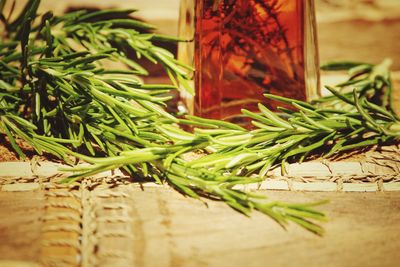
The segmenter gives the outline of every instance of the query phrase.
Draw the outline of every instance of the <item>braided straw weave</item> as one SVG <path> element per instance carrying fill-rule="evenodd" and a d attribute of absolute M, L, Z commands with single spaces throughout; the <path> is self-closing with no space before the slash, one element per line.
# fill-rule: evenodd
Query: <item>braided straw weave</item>
<path fill-rule="evenodd" d="M 342 159 L 336 159 L 335 161 L 319 160 L 301 163 L 287 164 L 283 174 L 281 168 L 276 168 L 269 172 L 266 180 L 259 184 L 253 184 L 237 187 L 238 189 L 251 190 L 283 190 L 306 191 L 335 191 L 358 192 L 383 191 L 400 191 L 400 149 L 398 145 L 389 146 L 372 149 L 362 154 L 342 156 Z M 17 187 L 21 190 L 30 190 L 44 186 L 53 186 L 64 174 L 59 172 L 58 168 L 63 165 L 50 162 L 40 162 L 32 161 L 30 162 L 4 162 L 0 163 L 0 184 L 2 191 L 14 191 Z M 109 172 L 104 172 L 93 177 L 89 177 L 84 181 L 91 181 L 92 187 L 100 184 L 104 182 L 116 185 L 129 182 L 130 178 L 125 176 L 119 171 L 113 171 Z M 159 186 L 153 183 L 147 183 L 142 185 L 143 187 L 155 186 Z"/>

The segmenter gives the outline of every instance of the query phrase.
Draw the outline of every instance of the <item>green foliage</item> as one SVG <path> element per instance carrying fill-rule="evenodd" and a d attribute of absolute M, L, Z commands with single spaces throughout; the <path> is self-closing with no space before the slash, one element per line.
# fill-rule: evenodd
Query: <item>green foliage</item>
<path fill-rule="evenodd" d="M 69 182 L 107 170 L 121 168 L 135 179 L 169 184 L 184 194 L 196 198 L 207 197 L 224 201 L 233 208 L 247 215 L 255 209 L 271 217 L 283 226 L 291 221 L 317 234 L 323 234 L 323 229 L 316 223 L 327 218 L 313 207 L 322 203 L 295 204 L 267 201 L 264 196 L 239 190 L 234 186 L 261 181 L 271 167 L 292 160 L 302 160 L 317 150 L 326 156 L 357 147 L 388 142 L 399 139 L 399 118 L 390 110 L 390 81 L 386 63 L 376 66 L 352 63 L 328 65 L 324 68 L 342 69 L 349 68 L 352 76 L 348 81 L 331 90 L 333 95 L 312 104 L 271 95 L 265 96 L 292 104 L 297 111 L 285 110 L 285 116 L 276 115 L 260 104 L 259 114 L 244 110 L 243 114 L 253 119 L 254 129 L 250 131 L 230 123 L 189 116 L 185 119 L 179 119 L 164 110 L 171 90 L 176 90 L 176 85 L 144 84 L 139 76 L 149 74 L 136 60 L 126 57 L 133 50 L 138 58 L 143 57 L 156 64 L 162 64 L 174 84 L 186 80 L 190 68 L 177 61 L 170 52 L 154 44 L 153 40 L 174 41 L 174 38 L 143 32 L 153 26 L 127 17 L 133 10 L 106 10 L 95 12 L 80 10 L 56 17 L 49 12 L 40 16 L 36 13 L 40 2 L 33 0 L 28 2 L 23 12 L 13 21 L 2 20 L 6 31 L 0 43 L 0 131 L 7 136 L 12 147 L 21 158 L 26 157 L 15 141 L 20 138 L 33 147 L 38 154 L 49 153 L 72 166 L 63 170 L 73 174 L 63 182 Z M 193 161 L 185 160 L 184 154 L 199 152 L 206 155 Z M 112 61 L 125 64 L 129 69 L 112 69 L 106 66 Z M 187 132 L 179 127 L 178 123 L 192 126 L 195 132 Z M 349 85 L 357 88 L 352 92 L 338 92 Z M 73 166 L 77 159 L 91 164 Z M 0 12 L 5 3 L 0 1 Z"/>

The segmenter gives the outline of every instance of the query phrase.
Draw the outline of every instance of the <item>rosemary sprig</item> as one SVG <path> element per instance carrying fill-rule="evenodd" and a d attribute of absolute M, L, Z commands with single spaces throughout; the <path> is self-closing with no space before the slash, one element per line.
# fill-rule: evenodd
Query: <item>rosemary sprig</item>
<path fill-rule="evenodd" d="M 134 10 L 106 10 L 95 12 L 81 10 L 56 17 L 49 12 L 40 16 L 36 13 L 39 0 L 29 0 L 22 14 L 13 21 L 3 20 L 6 36 L 0 43 L 0 131 L 6 134 L 12 146 L 21 158 L 25 156 L 17 144 L 16 138 L 22 139 L 33 147 L 38 154 L 50 153 L 72 166 L 76 158 L 91 164 L 84 167 L 80 165 L 66 169 L 74 173 L 65 182 L 76 180 L 107 170 L 121 168 L 135 179 L 141 181 L 167 182 L 181 192 L 195 198 L 203 196 L 224 201 L 233 208 L 245 214 L 255 209 L 271 217 L 283 226 L 291 221 L 317 234 L 322 234 L 323 230 L 317 223 L 327 218 L 313 207 L 322 203 L 291 204 L 267 201 L 264 196 L 237 190 L 235 185 L 259 182 L 271 167 L 289 160 L 306 158 L 308 154 L 326 145 L 331 148 L 326 155 L 357 147 L 398 139 L 399 120 L 395 114 L 384 105 L 373 103 L 373 99 L 357 90 L 350 96 L 332 89 L 333 97 L 315 105 L 270 95 L 266 96 L 293 104 L 299 111 L 285 110 L 286 116 L 278 116 L 260 104 L 260 113 L 243 112 L 252 119 L 256 129 L 249 131 L 231 123 L 192 117 L 179 119 L 164 110 L 169 92 L 176 89 L 175 85 L 143 84 L 139 76 L 148 74 L 146 70 L 133 59 L 127 58 L 129 49 L 155 63 L 162 64 L 171 78 L 173 84 L 186 79 L 186 73 L 190 68 L 180 63 L 167 51 L 153 44 L 153 40 L 169 40 L 173 38 L 144 33 L 143 29 L 152 29 L 150 25 L 124 17 Z M 109 61 L 123 62 L 130 70 L 111 69 L 106 67 Z M 192 161 L 185 160 L 186 153 L 199 151 L 207 155 Z M 338 111 L 329 106 L 332 102 L 342 102 L 351 108 L 347 111 Z M 179 127 L 178 123 L 195 126 L 194 132 L 187 132 Z M 389 79 L 381 91 L 391 85 Z M 255 177 L 247 177 L 251 174 L 259 174 Z"/>
<path fill-rule="evenodd" d="M 394 111 L 391 95 L 393 88 L 390 78 L 390 72 L 389 70 L 392 63 L 391 59 L 385 59 L 383 62 L 377 65 L 373 65 L 366 63 L 344 62 L 333 62 L 325 64 L 321 67 L 323 70 L 334 71 L 347 71 L 349 76 L 348 80 L 345 81 L 336 85 L 337 90 L 338 90 L 342 93 L 338 95 L 331 91 L 334 95 L 325 97 L 315 100 L 319 103 L 326 103 L 331 107 L 338 103 L 333 99 L 342 96 L 346 98 L 352 98 L 352 92 L 354 88 L 361 96 L 365 96 L 367 100 L 386 109 L 390 110 L 392 114 L 396 115 Z M 344 104 L 343 101 L 339 101 L 340 108 L 346 108 Z M 351 105 L 346 107 L 355 109 Z"/>
<path fill-rule="evenodd" d="M 308 155 L 318 152 L 319 156 L 328 157 L 339 152 L 374 145 L 400 141 L 400 119 L 391 109 L 391 96 L 392 84 L 390 80 L 389 69 L 390 61 L 386 60 L 382 63 L 375 66 L 362 63 L 331 63 L 323 68 L 336 70 L 351 67 L 349 72 L 354 74 L 348 81 L 338 84 L 336 88 L 326 87 L 332 92 L 331 96 L 319 99 L 313 104 L 269 94 L 264 95 L 268 98 L 292 105 L 296 110 L 281 109 L 282 115 L 275 114 L 260 103 L 258 113 L 243 110 L 244 115 L 250 117 L 255 128 L 251 131 L 241 130 L 230 131 L 225 127 L 210 129 L 199 128 L 194 130 L 200 135 L 212 141 L 209 150 L 215 152 L 186 164 L 192 167 L 206 167 L 219 172 L 229 171 L 237 174 L 248 175 L 255 172 L 261 177 L 265 176 L 270 169 L 278 164 L 284 165 L 287 161 L 303 161 Z M 355 69 L 362 70 L 362 73 L 357 73 L 358 78 L 357 82 L 353 83 Z M 354 89 L 349 92 L 338 92 L 343 89 L 350 84 Z M 382 96 L 388 97 L 384 100 Z"/>

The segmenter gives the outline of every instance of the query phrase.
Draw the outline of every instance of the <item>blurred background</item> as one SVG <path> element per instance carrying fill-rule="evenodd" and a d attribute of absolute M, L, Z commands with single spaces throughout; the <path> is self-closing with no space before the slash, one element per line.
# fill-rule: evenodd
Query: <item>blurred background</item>
<path fill-rule="evenodd" d="M 400 103 L 400 0 L 314 0 L 316 8 L 320 62 L 322 63 L 333 60 L 340 60 L 361 61 L 371 63 L 378 63 L 388 56 L 393 60 L 392 71 L 396 90 L 394 96 L 395 103 Z M 171 35 L 177 35 L 178 29 L 178 17 L 180 0 L 65 0 L 61 1 L 47 0 L 42 0 L 40 10 L 45 11 L 51 10 L 56 14 L 61 14 L 66 11 L 81 8 L 99 9 L 110 8 L 134 8 L 139 10 L 135 13 L 135 17 L 151 23 L 157 27 L 160 33 Z M 150 82 L 168 82 L 165 74 L 160 66 L 143 62 L 152 75 L 144 80 Z M 16 9 L 21 9 L 28 0 L 16 0 Z M 323 73 L 322 84 L 336 83 Z M 176 53 L 176 44 L 167 44 L 166 48 Z M 400 113 L 400 104 L 394 106 Z M 13 1 L 7 1 L 8 7 Z"/>
<path fill-rule="evenodd" d="M 350 60 L 360 60 L 378 64 L 384 57 L 391 57 L 394 61 L 393 69 L 400 70 L 400 0 L 315 0 L 317 16 L 319 44 L 321 62 L 343 59 Z M 71 8 L 78 8 L 82 7 L 95 8 L 135 8 L 139 9 L 136 16 L 156 25 L 161 33 L 176 35 L 178 18 L 179 0 L 65 0 L 61 1 L 47 0 L 42 0 L 42 9 L 51 10 L 55 13 L 62 13 Z M 16 0 L 22 3 L 26 1 Z"/>

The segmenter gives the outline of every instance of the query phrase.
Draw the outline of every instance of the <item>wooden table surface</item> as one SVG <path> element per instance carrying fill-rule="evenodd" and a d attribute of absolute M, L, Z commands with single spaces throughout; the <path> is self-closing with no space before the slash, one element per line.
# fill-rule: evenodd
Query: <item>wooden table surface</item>
<path fill-rule="evenodd" d="M 168 188 L 147 188 L 143 190 L 133 185 L 121 185 L 112 189 L 98 187 L 91 191 L 83 186 L 77 191 L 62 189 L 52 189 L 21 192 L 0 192 L 0 217 L 0 259 L 17 260 L 32 264 L 41 262 L 47 266 L 197 266 L 362 266 L 397 266 L 400 259 L 400 194 L 395 192 L 389 193 L 330 193 L 269 191 L 263 193 L 272 199 L 298 202 L 330 199 L 330 203 L 321 207 L 329 216 L 329 221 L 323 225 L 327 231 L 324 237 L 316 236 L 294 225 L 285 230 L 265 216 L 255 213 L 250 217 L 245 217 L 219 202 L 207 202 L 208 207 L 202 202 L 185 197 Z M 0 261 L 0 266 L 7 266 L 4 261 Z M 36 266 L 32 265 L 14 265 L 19 266 Z"/>

